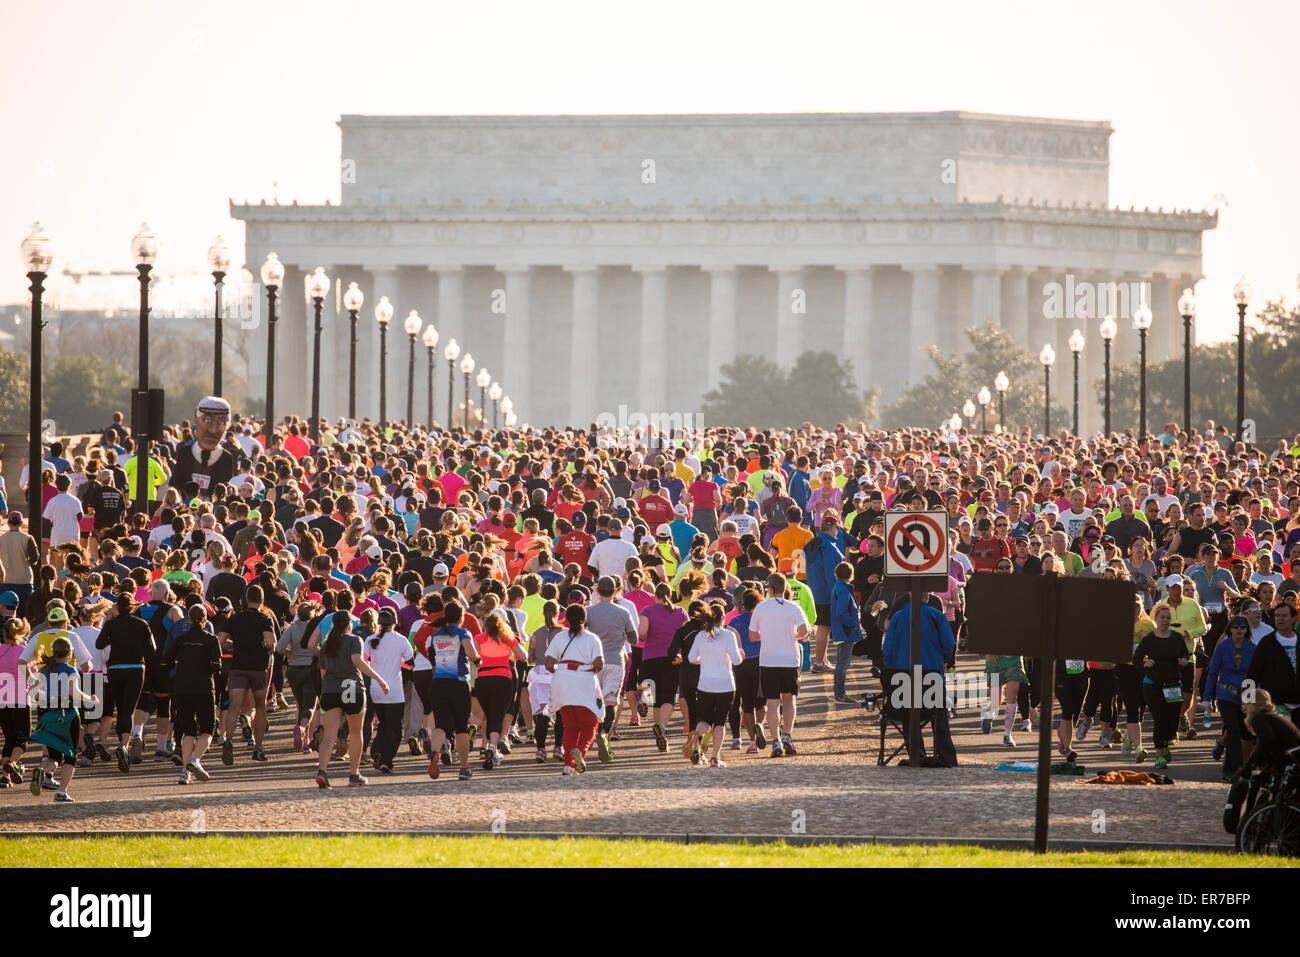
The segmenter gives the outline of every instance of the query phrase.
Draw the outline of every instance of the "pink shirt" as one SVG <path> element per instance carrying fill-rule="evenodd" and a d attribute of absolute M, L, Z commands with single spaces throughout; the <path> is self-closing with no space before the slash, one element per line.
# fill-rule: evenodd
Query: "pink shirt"
<path fill-rule="evenodd" d="M 27 694 L 27 667 L 19 661 L 25 646 L 21 644 L 0 644 L 0 707 L 24 708 L 29 706 Z"/>

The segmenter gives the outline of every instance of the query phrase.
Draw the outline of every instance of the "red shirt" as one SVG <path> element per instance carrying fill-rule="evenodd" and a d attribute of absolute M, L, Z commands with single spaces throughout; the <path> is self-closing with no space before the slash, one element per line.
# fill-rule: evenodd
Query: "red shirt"
<path fill-rule="evenodd" d="M 283 448 L 296 458 L 294 459 L 301 459 L 310 455 L 311 447 L 301 436 L 288 435 L 283 442 Z"/>
<path fill-rule="evenodd" d="M 1000 558 L 1010 558 L 1010 548 L 1006 540 L 994 537 L 987 540 L 979 539 L 972 540 L 971 549 L 969 555 L 974 571 L 991 572 L 995 570 L 997 562 Z"/>
<path fill-rule="evenodd" d="M 670 523 L 674 517 L 673 507 L 669 499 L 661 494 L 655 493 L 646 496 L 637 501 L 638 511 L 650 527 L 652 532 L 660 524 Z"/>
<path fill-rule="evenodd" d="M 555 555 L 559 558 L 562 565 L 572 562 L 577 564 L 585 571 L 590 554 L 595 542 L 594 536 L 578 530 L 574 530 L 557 538 L 555 542 Z"/>

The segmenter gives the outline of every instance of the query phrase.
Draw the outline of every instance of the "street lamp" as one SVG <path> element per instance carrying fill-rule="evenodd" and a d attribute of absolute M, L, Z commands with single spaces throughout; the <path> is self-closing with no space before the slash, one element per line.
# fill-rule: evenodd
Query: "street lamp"
<path fill-rule="evenodd" d="M 349 285 L 343 296 L 343 304 L 348 313 L 350 326 L 349 370 L 348 416 L 351 420 L 356 418 L 357 324 L 360 310 L 364 304 L 364 295 L 354 280 Z"/>
<path fill-rule="evenodd" d="M 1240 438 L 1244 429 L 1245 413 L 1244 403 L 1245 381 L 1244 367 L 1245 359 L 1245 341 L 1246 333 L 1245 318 L 1252 291 L 1250 284 L 1243 275 L 1233 288 L 1233 297 L 1237 307 L 1238 315 L 1237 382 L 1237 428 L 1236 437 Z"/>
<path fill-rule="evenodd" d="M 506 428 L 513 428 L 516 421 L 516 417 L 514 411 L 513 403 L 509 396 L 504 396 L 500 402 L 500 406 L 503 416 L 503 422 Z"/>
<path fill-rule="evenodd" d="M 1138 440 L 1139 444 L 1146 435 L 1146 347 L 1147 337 L 1152 321 L 1152 312 L 1146 304 L 1142 303 L 1134 311 L 1133 322 L 1134 328 L 1138 331 L 1140 339 L 1140 372 L 1139 397 L 1140 401 L 1139 432 Z"/>
<path fill-rule="evenodd" d="M 386 438 L 386 335 L 388 326 L 395 312 L 387 296 L 382 296 L 374 308 L 374 317 L 380 328 L 379 377 L 379 426 L 381 438 Z"/>
<path fill-rule="evenodd" d="M 1085 339 L 1080 329 L 1075 328 L 1068 339 L 1068 346 L 1072 353 L 1073 359 L 1073 435 L 1079 435 L 1079 370 L 1080 354 L 1085 345 Z"/>
<path fill-rule="evenodd" d="M 455 364 L 460 355 L 460 346 L 453 337 L 447 343 L 444 348 L 444 357 L 447 361 L 449 366 L 448 395 L 448 405 L 447 428 L 449 432 L 453 426 L 453 415 Z"/>
<path fill-rule="evenodd" d="M 308 292 L 313 302 L 314 310 L 313 367 L 311 401 L 311 438 L 313 446 L 320 447 L 320 357 L 323 303 L 331 288 L 331 281 L 322 268 L 318 266 L 307 280 Z"/>
<path fill-rule="evenodd" d="M 1009 379 L 1004 371 L 999 371 L 995 378 L 994 386 L 999 396 L 999 423 L 1004 433 L 1006 432 L 1005 417 L 1005 396 L 1009 388 Z"/>
<path fill-rule="evenodd" d="M 1184 290 L 1178 300 L 1178 309 L 1184 323 L 1184 423 L 1189 437 L 1194 433 L 1191 417 L 1191 387 L 1190 383 L 1191 369 L 1192 322 L 1196 313 L 1197 304 L 1193 290 L 1189 288 Z"/>
<path fill-rule="evenodd" d="M 493 381 L 488 389 L 488 396 L 493 402 L 493 419 L 492 428 L 495 430 L 498 426 L 498 417 L 500 401 L 503 395 L 503 391 L 500 383 Z"/>
<path fill-rule="evenodd" d="M 39 222 L 34 222 L 20 246 L 20 251 L 27 277 L 31 284 L 31 358 L 29 376 L 29 434 L 27 503 L 29 533 L 34 537 L 37 530 L 41 529 L 42 504 L 41 467 L 43 460 L 41 398 L 41 354 L 43 321 L 42 312 L 43 284 L 53 263 L 53 250 L 52 243 Z"/>
<path fill-rule="evenodd" d="M 422 343 L 427 349 L 428 364 L 427 373 L 428 378 L 427 389 L 427 413 L 426 428 L 432 429 L 434 414 L 434 401 L 433 397 L 435 349 L 440 335 L 432 323 L 424 327 L 422 335 Z"/>
<path fill-rule="evenodd" d="M 1118 331 L 1118 327 L 1114 317 L 1108 314 L 1100 324 L 1100 332 L 1104 345 L 1104 433 L 1109 436 L 1111 429 L 1111 352 L 1112 342 Z"/>
<path fill-rule="evenodd" d="M 1045 369 L 1044 417 L 1044 436 L 1050 436 L 1050 390 L 1051 368 L 1055 360 L 1055 352 L 1051 344 L 1046 344 L 1040 352 L 1039 359 Z"/>
<path fill-rule="evenodd" d="M 408 314 L 403 323 L 403 328 L 409 339 L 408 374 L 408 387 L 406 409 L 406 421 L 408 428 L 414 428 L 413 407 L 414 373 L 416 339 L 421 329 L 423 322 L 417 311 L 413 309 Z"/>
<path fill-rule="evenodd" d="M 231 259 L 229 248 L 221 236 L 217 236 L 207 253 L 208 265 L 214 280 L 214 295 L 215 299 L 214 314 L 215 323 L 214 329 L 213 395 L 222 396 L 223 319 L 222 314 L 222 303 L 223 281 L 229 270 Z"/>
<path fill-rule="evenodd" d="M 465 428 L 468 433 L 470 426 L 469 416 L 470 404 L 470 377 L 474 371 L 476 364 L 474 359 L 471 353 L 466 352 L 460 362 L 460 369 L 464 376 L 465 384 Z"/>
<path fill-rule="evenodd" d="M 266 381 L 266 424 L 265 437 L 268 450 L 275 427 L 274 403 L 275 340 L 277 293 L 284 276 L 284 268 L 275 252 L 270 252 L 260 271 L 262 281 L 267 290 L 268 310 L 268 327 Z"/>
<path fill-rule="evenodd" d="M 486 401 L 487 391 L 492 382 L 492 378 L 490 372 L 483 366 L 479 371 L 475 380 L 480 389 L 480 420 L 483 427 L 487 426 L 486 407 Z"/>
<path fill-rule="evenodd" d="M 981 386 L 977 394 L 977 399 L 981 409 L 981 432 L 987 433 L 987 407 L 991 400 L 991 393 L 987 386 Z"/>
<path fill-rule="evenodd" d="M 147 222 L 143 222 L 129 245 L 138 271 L 140 287 L 140 306 L 138 336 L 138 369 L 140 398 L 133 405 L 133 416 L 135 420 L 136 486 L 137 509 L 149 515 L 150 424 L 145 421 L 149 408 L 148 397 L 149 295 L 149 276 L 158 254 L 157 240 Z M 34 475 L 39 479 L 40 460 L 38 458 L 29 468 L 29 478 Z"/>
<path fill-rule="evenodd" d="M 968 398 L 963 404 L 961 411 L 964 418 L 968 421 L 972 421 L 976 411 L 974 403 Z"/>

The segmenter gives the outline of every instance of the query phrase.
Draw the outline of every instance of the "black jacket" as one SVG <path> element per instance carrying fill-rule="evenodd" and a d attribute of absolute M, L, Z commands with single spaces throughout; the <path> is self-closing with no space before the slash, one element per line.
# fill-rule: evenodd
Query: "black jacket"
<path fill-rule="evenodd" d="M 1254 681 L 1256 686 L 1267 690 L 1276 704 L 1300 704 L 1300 682 L 1287 654 L 1274 633 L 1264 637 L 1259 641 L 1247 675 L 1248 679 Z"/>

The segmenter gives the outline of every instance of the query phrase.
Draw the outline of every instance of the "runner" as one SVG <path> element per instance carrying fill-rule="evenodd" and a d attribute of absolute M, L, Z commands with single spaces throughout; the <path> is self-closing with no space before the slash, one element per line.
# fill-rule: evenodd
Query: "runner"
<path fill-rule="evenodd" d="M 761 689 L 766 702 L 768 724 L 775 735 L 779 728 L 780 737 L 772 742 L 771 758 L 797 754 L 792 738 L 795 719 L 801 657 L 798 643 L 808 637 L 808 619 L 797 603 L 789 600 L 785 576 L 774 574 L 768 580 L 768 598 L 756 606 L 752 614 L 749 629 L 750 640 L 760 646 L 759 667 Z"/>
<path fill-rule="evenodd" d="M 1142 638 L 1133 652 L 1133 664 L 1141 669 L 1143 694 L 1146 707 L 1153 717 L 1155 747 L 1158 753 L 1155 766 L 1162 770 L 1171 760 L 1171 746 L 1176 740 L 1178 716 L 1182 708 L 1183 694 L 1181 671 L 1189 662 L 1187 645 L 1183 635 L 1170 629 L 1174 613 L 1168 605 L 1163 604 L 1156 607 L 1153 617 L 1155 626 L 1154 631 Z"/>
<path fill-rule="evenodd" d="M 332 788 L 328 773 L 328 765 L 344 716 L 348 730 L 347 759 L 350 771 L 348 787 L 363 786 L 369 782 L 359 773 L 363 747 L 362 721 L 367 705 L 365 690 L 360 679 L 362 675 L 371 678 L 386 695 L 390 690 L 385 680 L 374 671 L 364 658 L 361 638 L 352 633 L 352 618 L 344 612 L 336 612 L 323 642 L 318 641 L 319 629 L 310 640 L 320 660 L 322 676 L 321 704 L 324 732 L 321 744 L 316 784 L 321 789 Z"/>
<path fill-rule="evenodd" d="M 563 718 L 565 763 L 562 774 L 584 773 L 586 769 L 585 756 L 595 738 L 597 726 L 603 709 L 601 689 L 598 677 L 604 666 L 599 638 L 585 628 L 587 611 L 580 605 L 572 604 L 566 610 L 567 631 L 556 636 L 547 649 L 546 666 L 552 674 L 551 702 Z"/>
<path fill-rule="evenodd" d="M 215 727 L 216 710 L 214 676 L 220 673 L 222 664 L 219 644 L 201 604 L 194 604 L 187 612 L 187 627 L 171 642 L 158 663 L 165 669 L 174 669 L 171 700 L 176 730 L 179 740 L 179 754 L 183 764 L 178 783 L 186 786 L 194 780 L 206 783 L 210 776 L 200 761 L 211 743 Z"/>
<path fill-rule="evenodd" d="M 710 767 L 717 768 L 726 766 L 720 757 L 725 727 L 735 693 L 735 679 L 733 669 L 744 661 L 735 632 L 723 626 L 725 609 L 719 601 L 705 607 L 700 616 L 702 626 L 687 653 L 687 662 L 698 667 L 695 715 L 696 722 L 692 737 L 702 741 L 711 734 L 712 749 L 709 758 Z M 699 754 L 695 751 L 693 761 L 698 764 Z"/>

